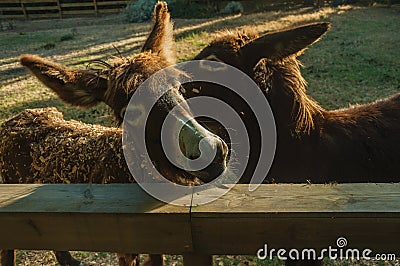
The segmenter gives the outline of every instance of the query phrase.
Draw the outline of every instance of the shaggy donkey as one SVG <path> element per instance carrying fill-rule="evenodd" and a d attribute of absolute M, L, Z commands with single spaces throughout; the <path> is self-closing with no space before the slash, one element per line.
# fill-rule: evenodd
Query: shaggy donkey
<path fill-rule="evenodd" d="M 330 27 L 329 23 L 315 23 L 292 29 L 260 36 L 253 32 L 224 32 L 197 55 L 195 59 L 206 59 L 220 61 L 236 67 L 248 74 L 257 83 L 264 93 L 274 114 L 278 137 L 275 158 L 267 180 L 278 182 L 304 182 L 308 180 L 314 183 L 337 182 L 400 182 L 400 148 L 397 144 L 400 133 L 400 94 L 368 104 L 352 106 L 337 110 L 327 110 L 322 107 L 306 93 L 306 82 L 300 72 L 300 62 L 295 58 L 309 46 L 318 40 Z M 224 98 L 226 93 L 223 89 L 208 85 L 201 88 L 200 94 Z M 252 148 L 260 146 L 259 136 L 249 129 Z M 244 111 L 243 119 L 250 127 L 254 126 L 250 112 Z M 252 169 L 248 169 L 240 181 L 247 182 L 251 175 Z M 243 103 L 229 99 L 238 109 L 243 108 Z M 257 155 L 252 154 L 253 158 L 257 159 Z M 184 95 L 189 98 L 194 95 Z"/>
<path fill-rule="evenodd" d="M 130 183 L 135 182 L 125 162 L 122 146 L 122 129 L 85 124 L 77 121 L 65 121 L 62 114 L 55 108 L 45 108 L 43 109 L 28 109 L 7 121 L 0 128 L 0 173 L 3 179 L 3 183 L 9 184 L 22 183 L 113 183 Z M 67 251 L 55 251 L 56 258 L 61 265 L 80 265 L 79 261 L 75 260 Z M 139 257 L 135 254 L 117 254 L 121 265 L 138 265 Z M 14 250 L 3 250 L 1 256 L 1 265 L 5 266 L 14 265 Z M 175 172 L 163 172 L 173 181 L 178 182 L 175 176 Z M 138 167 L 146 169 L 146 165 L 142 165 L 141 161 L 138 156 L 135 161 Z M 159 256 L 152 255 L 153 260 L 160 260 Z"/>
<path fill-rule="evenodd" d="M 289 30 L 272 33 L 261 36 L 252 31 L 223 32 L 196 56 L 198 60 L 203 59 L 217 61 L 229 64 L 240 69 L 250 76 L 260 87 L 268 101 L 274 114 L 278 138 L 275 157 L 271 168 L 265 179 L 266 182 L 280 182 L 301 183 L 308 181 L 315 183 L 338 182 L 400 182 L 400 151 L 398 141 L 400 134 L 400 94 L 364 105 L 356 105 L 337 110 L 327 110 L 322 107 L 305 92 L 307 84 L 300 72 L 301 63 L 296 58 L 309 46 L 319 40 L 330 27 L 329 23 L 314 23 Z M 216 97 L 226 101 L 238 111 L 247 127 L 252 150 L 247 168 L 240 182 L 248 183 L 260 156 L 260 136 L 255 118 L 250 109 L 241 99 L 225 89 L 215 85 L 199 83 L 197 91 L 186 90 L 185 99 L 199 95 Z M 216 123 L 212 123 L 210 129 L 229 143 L 226 130 Z M 323 265 L 322 261 L 286 261 L 285 265 Z"/>
<path fill-rule="evenodd" d="M 98 162 L 112 156 L 122 160 L 120 130 L 93 127 L 75 122 L 65 122 L 55 109 L 27 111 L 5 123 L 1 129 L 2 145 L 0 171 L 5 183 L 29 183 L 33 182 L 52 183 L 58 182 L 69 183 L 84 183 L 89 181 L 102 183 L 107 182 L 133 182 L 124 164 L 119 161 L 108 164 Z M 102 71 L 69 69 L 63 66 L 32 55 L 23 55 L 20 59 L 21 64 L 25 66 L 42 82 L 56 92 L 61 99 L 70 104 L 85 107 L 92 106 L 102 101 L 112 108 L 119 123 L 121 123 L 129 100 L 139 85 L 157 71 L 171 65 L 175 62 L 171 23 L 166 3 L 161 1 L 154 8 L 154 26 L 140 53 L 131 58 L 120 58 Z M 226 144 L 217 136 L 208 131 L 195 121 L 178 88 L 173 88 L 159 99 L 146 121 L 139 113 L 134 123 L 141 127 L 146 122 L 148 148 L 157 169 L 165 176 L 175 182 L 188 181 L 198 182 L 197 178 L 209 177 L 210 173 L 219 174 L 225 170 L 228 150 Z M 199 142 L 216 150 L 216 156 L 212 164 L 203 171 L 188 173 L 170 164 L 162 150 L 159 133 L 164 117 L 180 102 L 183 107 L 176 114 L 171 136 L 179 136 L 180 148 L 187 158 L 195 158 L 200 157 Z M 77 265 L 68 252 L 59 252 L 57 257 L 62 265 Z M 120 265 L 133 265 L 137 262 L 134 255 L 127 254 L 119 256 Z M 14 258 L 14 251 L 2 251 L 2 261 L 4 265 L 12 265 Z M 162 261 L 160 256 L 156 255 L 145 265 L 160 265 Z M 158 89 L 164 85 L 163 80 L 159 80 L 149 92 L 156 94 Z M 60 150 L 66 150 L 71 155 L 60 161 Z M 169 74 L 173 77 L 187 74 L 172 69 Z M 107 146 L 104 150 L 96 147 L 103 143 Z M 185 124 L 181 131 L 181 121 L 191 120 Z M 88 155 L 87 164 L 82 163 L 83 157 Z M 22 163 L 20 156 L 20 152 L 26 155 Z M 144 151 L 136 151 L 140 155 Z M 36 132 L 30 129 L 37 128 Z"/>

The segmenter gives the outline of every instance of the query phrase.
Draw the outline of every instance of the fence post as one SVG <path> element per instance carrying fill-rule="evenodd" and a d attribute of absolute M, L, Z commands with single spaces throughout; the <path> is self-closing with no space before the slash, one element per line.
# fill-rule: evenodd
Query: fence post
<path fill-rule="evenodd" d="M 94 6 L 94 10 L 97 17 L 98 15 L 98 10 L 97 1 L 95 0 L 93 0 Z"/>
<path fill-rule="evenodd" d="M 183 259 L 184 265 L 197 266 L 208 266 L 206 265 L 212 266 L 213 261 L 212 259 L 212 255 L 203 254 L 195 253 L 186 253 L 184 254 L 183 255 Z"/>
<path fill-rule="evenodd" d="M 26 20 L 28 19 L 28 16 L 27 11 L 24 4 L 22 0 L 20 2 L 23 13 Z"/>
<path fill-rule="evenodd" d="M 57 0 L 57 5 L 59 12 L 59 17 L 62 18 L 63 17 L 62 12 L 60 1 L 61 0 Z"/>

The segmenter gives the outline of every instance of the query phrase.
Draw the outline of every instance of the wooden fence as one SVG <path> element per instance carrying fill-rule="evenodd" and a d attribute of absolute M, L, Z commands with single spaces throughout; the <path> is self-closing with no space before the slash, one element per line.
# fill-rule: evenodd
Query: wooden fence
<path fill-rule="evenodd" d="M 97 15 L 109 13 L 119 13 L 126 5 L 129 0 L 85 0 L 81 1 L 75 0 L 0 0 L 0 19 L 21 19 L 52 18 L 59 18 L 75 16 L 90 15 Z"/>
<path fill-rule="evenodd" d="M 346 238 L 347 243 L 343 248 L 356 249 L 371 249 L 375 253 L 400 255 L 400 184 L 351 184 L 329 185 L 294 185 L 290 184 L 270 185 L 263 185 L 253 192 L 248 192 L 248 185 L 237 185 L 229 192 L 217 200 L 205 205 L 197 206 L 197 192 L 177 201 L 189 203 L 187 206 L 175 206 L 159 202 L 145 193 L 135 184 L 93 185 L 89 194 L 86 185 L 0 185 L 0 248 L 112 251 L 163 254 L 183 254 L 187 266 L 206 265 L 210 263 L 208 254 L 245 254 L 254 255 L 267 244 L 268 248 L 309 249 L 338 248 L 336 241 L 340 236 Z"/>
<path fill-rule="evenodd" d="M 0 0 L 0 19 L 35 19 L 40 18 L 44 19 L 91 15 L 98 15 L 110 13 L 118 13 L 123 9 L 130 0 Z M 263 0 L 264 5 L 272 7 L 270 9 L 275 9 L 295 4 L 296 5 L 320 5 L 331 0 L 292 0 L 288 1 L 268 0 L 270 1 Z M 181 3 L 186 3 L 196 2 L 211 5 L 218 9 L 228 1 L 216 0 L 186 0 Z M 249 2 L 252 0 L 238 0 L 242 2 Z"/>

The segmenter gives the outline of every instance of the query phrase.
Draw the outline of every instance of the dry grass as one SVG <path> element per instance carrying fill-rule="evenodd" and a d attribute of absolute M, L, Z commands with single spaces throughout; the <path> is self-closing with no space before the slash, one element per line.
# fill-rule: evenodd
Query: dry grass
<path fill-rule="evenodd" d="M 305 65 L 304 74 L 310 85 L 309 92 L 324 106 L 330 108 L 342 107 L 351 103 L 371 101 L 400 91 L 400 53 L 398 47 L 400 40 L 400 10 L 397 6 L 390 9 L 380 7 L 364 8 L 346 7 L 341 9 L 325 8 L 320 10 L 306 9 L 298 9 L 290 11 L 267 12 L 213 19 L 175 20 L 178 56 L 180 60 L 190 59 L 198 52 L 213 38 L 215 31 L 227 28 L 235 28 L 252 27 L 263 33 L 313 21 L 331 21 L 333 25 L 331 32 L 319 43 L 310 48 L 301 58 Z M 108 59 L 118 54 L 113 45 L 125 56 L 137 51 L 145 39 L 150 28 L 150 24 L 123 24 L 115 15 L 98 19 L 90 18 L 43 21 L 13 22 L 15 29 L 0 33 L 0 123 L 15 114 L 26 108 L 55 106 L 64 113 L 66 119 L 72 118 L 91 123 L 109 124 L 110 116 L 106 108 L 102 106 L 87 110 L 79 110 L 63 105 L 55 95 L 26 73 L 17 63 L 18 55 L 25 53 L 34 53 L 71 66 L 83 67 L 92 59 Z M 19 251 L 18 256 L 19 265 L 55 265 L 54 258 L 50 252 L 33 252 Z M 82 259 L 87 265 L 117 265 L 114 254 L 102 253 L 74 252 L 75 256 Z M 253 257 L 235 256 L 214 257 L 215 265 L 266 265 Z M 168 256 L 166 265 L 182 265 L 180 257 Z M 399 265 L 399 262 L 374 262 L 367 265 Z M 347 262 L 326 262 L 330 265 L 348 265 L 353 263 Z"/>

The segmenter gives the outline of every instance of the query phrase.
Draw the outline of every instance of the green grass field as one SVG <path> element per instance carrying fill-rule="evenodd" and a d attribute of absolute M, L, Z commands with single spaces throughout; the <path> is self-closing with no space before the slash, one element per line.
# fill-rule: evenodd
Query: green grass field
<path fill-rule="evenodd" d="M 248 27 L 255 29 L 262 33 L 315 21 L 328 21 L 332 23 L 332 29 L 323 39 L 305 52 L 300 58 L 304 65 L 303 73 L 309 84 L 309 93 L 325 107 L 330 109 L 344 107 L 350 104 L 365 103 L 400 92 L 400 26 L 400 8 L 395 6 L 389 8 L 379 7 L 364 8 L 358 7 L 326 8 L 318 10 L 308 8 L 284 11 L 274 11 L 211 19 L 176 20 L 175 25 L 178 55 L 180 61 L 190 59 L 212 40 L 218 30 Z M 90 123 L 98 123 L 110 125 L 111 117 L 106 107 L 102 105 L 88 110 L 81 110 L 64 105 L 47 89 L 17 64 L 18 56 L 25 53 L 37 54 L 72 67 L 85 67 L 88 61 L 94 59 L 108 60 L 118 54 L 113 45 L 125 56 L 138 51 L 151 27 L 150 23 L 138 24 L 122 23 L 117 16 L 109 16 L 102 18 L 89 18 L 43 21 L 13 22 L 15 29 L 8 31 L 0 31 L 0 123 L 26 108 L 56 106 L 69 119 L 75 119 Z M 266 263 L 247 256 L 222 256 L 215 258 L 215 265 L 266 265 Z M 115 256 L 101 253 L 91 254 L 85 252 L 75 253 L 89 265 L 116 265 Z M 26 252 L 20 252 L 18 256 L 20 265 L 37 265 L 37 256 Z M 52 255 L 40 253 L 45 265 L 55 265 Z M 167 257 L 168 265 L 182 265 L 180 257 Z M 327 265 L 350 265 L 350 262 L 335 262 L 327 261 Z M 375 262 L 364 265 L 396 265 L 387 263 Z M 273 262 L 272 265 L 279 265 L 279 262 Z"/>

